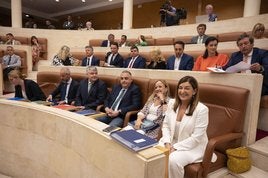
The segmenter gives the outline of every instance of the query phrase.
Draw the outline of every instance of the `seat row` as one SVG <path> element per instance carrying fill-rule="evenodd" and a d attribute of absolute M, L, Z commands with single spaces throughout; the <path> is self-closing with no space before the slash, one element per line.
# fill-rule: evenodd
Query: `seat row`
<path fill-rule="evenodd" d="M 222 85 L 200 83 L 199 89 L 200 93 L 200 101 L 209 107 L 209 125 L 207 131 L 209 139 L 203 162 L 191 164 L 185 167 L 186 177 L 190 177 L 193 178 L 202 176 L 206 177 L 207 174 L 225 166 L 227 158 L 225 151 L 227 148 L 240 146 L 243 133 L 243 126 L 247 104 L 249 92 L 247 89 Z M 48 72 L 38 72 L 37 77 L 37 82 L 46 95 L 50 94 L 55 88 L 60 81 L 59 73 L 55 72 Z M 140 87 L 142 95 L 142 105 L 144 105 L 147 99 L 153 91 L 156 79 L 143 78 L 133 76 L 133 82 Z M 110 89 L 114 84 L 119 82 L 119 77 L 111 75 L 99 75 L 99 78 L 105 82 Z M 175 96 L 178 81 L 174 80 L 166 80 L 170 87 L 171 97 Z M 86 78 L 85 74 L 73 73 L 72 78 L 78 81 Z M 213 152 L 217 154 L 218 158 L 215 163 L 211 163 L 211 156 Z M 129 120 L 129 116 L 133 113 L 128 113 L 125 119 L 125 126 Z M 222 124 L 228 122 L 228 125 Z"/>
<path fill-rule="evenodd" d="M 104 65 L 106 53 L 105 52 L 95 51 L 94 52 L 94 56 L 98 58 L 100 61 L 100 66 L 102 67 Z M 73 52 L 71 53 L 74 58 L 79 60 L 79 65 L 81 65 L 82 61 L 82 60 L 85 56 L 85 52 Z M 185 51 L 186 54 L 193 56 L 194 60 L 195 59 L 200 55 L 203 55 L 204 51 L 205 50 L 201 50 L 197 51 Z M 146 64 L 148 65 L 151 61 L 150 51 L 144 51 L 139 54 L 144 58 L 146 59 Z M 169 57 L 175 54 L 174 51 L 162 51 L 163 58 L 167 60 Z M 228 55 L 229 56 L 238 49 L 225 49 L 223 50 L 218 50 L 219 53 L 223 53 Z M 125 59 L 129 57 L 130 57 L 130 52 L 127 52 L 123 51 L 118 53 Z M 171 50 L 173 50 L 173 47 L 171 47 Z"/>
<path fill-rule="evenodd" d="M 40 59 L 47 60 L 48 51 L 47 50 L 47 39 L 45 38 L 38 38 L 38 42 L 41 47 L 40 55 Z M 31 45 L 31 37 L 27 37 L 15 36 L 15 39 L 19 41 L 21 41 L 19 42 L 23 45 Z M 0 35 L 0 39 L 4 41 L 8 41 L 7 40 L 5 35 Z"/>
<path fill-rule="evenodd" d="M 184 42 L 186 44 L 191 44 L 191 40 L 193 36 L 184 36 L 172 37 L 168 37 L 154 38 L 150 35 L 151 36 L 145 36 L 148 46 L 155 46 L 172 45 L 174 42 L 179 40 Z M 239 32 L 233 32 L 214 34 L 207 34 L 210 36 L 214 36 L 218 38 L 219 42 L 237 41 L 238 36 L 245 32 L 241 31 L 237 31 Z M 102 42 L 105 39 L 90 39 L 89 41 L 89 45 L 96 47 L 100 47 Z M 128 38 L 130 39 L 127 39 L 129 43 L 133 45 L 136 43 L 137 39 L 132 38 Z M 266 29 L 265 32 L 264 36 L 267 38 L 268 38 L 268 29 Z M 250 32 L 246 32 L 249 34 L 251 34 L 251 30 Z M 114 40 L 118 42 L 121 40 Z"/>

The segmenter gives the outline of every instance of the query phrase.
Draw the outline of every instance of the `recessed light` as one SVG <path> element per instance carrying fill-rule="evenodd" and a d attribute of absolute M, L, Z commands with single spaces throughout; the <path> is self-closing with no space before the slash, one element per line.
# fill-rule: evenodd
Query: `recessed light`
<path fill-rule="evenodd" d="M 82 0 L 83 3 L 87 2 L 85 1 L 87 0 Z"/>
<path fill-rule="evenodd" d="M 57 2 L 59 2 L 59 0 L 54 0 Z"/>
<path fill-rule="evenodd" d="M 108 0 L 111 2 L 113 0 Z"/>

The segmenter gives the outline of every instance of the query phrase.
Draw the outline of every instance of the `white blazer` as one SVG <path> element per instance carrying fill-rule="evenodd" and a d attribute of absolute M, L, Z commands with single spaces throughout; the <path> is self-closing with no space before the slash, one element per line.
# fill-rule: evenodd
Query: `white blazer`
<path fill-rule="evenodd" d="M 178 142 L 172 145 L 178 151 L 190 151 L 192 156 L 196 158 L 196 161 L 203 161 L 197 158 L 203 158 L 204 153 L 208 142 L 207 134 L 206 132 L 208 124 L 208 108 L 203 104 L 199 102 L 195 110 L 191 116 L 184 115 L 181 121 L 178 138 Z M 163 122 L 162 133 L 162 137 L 159 142 L 160 145 L 164 146 L 165 143 L 172 143 L 174 137 L 176 122 L 177 115 L 179 110 L 179 108 L 174 112 L 173 108 L 175 99 L 171 99 L 168 104 L 168 109 L 167 107 L 166 115 Z M 214 153 L 212 161 L 216 160 L 216 156 Z M 189 109 L 188 107 L 186 113 L 188 113 Z"/>

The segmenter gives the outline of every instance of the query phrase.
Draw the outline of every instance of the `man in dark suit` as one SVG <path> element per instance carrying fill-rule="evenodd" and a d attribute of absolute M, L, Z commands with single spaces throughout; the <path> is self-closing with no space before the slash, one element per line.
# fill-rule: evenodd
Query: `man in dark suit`
<path fill-rule="evenodd" d="M 72 22 L 72 17 L 69 15 L 67 18 L 67 22 L 66 20 L 63 24 L 63 29 L 71 30 L 75 28 L 75 25 L 73 21 Z"/>
<path fill-rule="evenodd" d="M 174 43 L 174 47 L 175 55 L 169 57 L 167 61 L 167 65 L 166 66 L 168 70 L 192 70 L 192 69 L 194 65 L 194 61 L 193 57 L 187 54 L 183 53 L 185 44 L 181 41 L 177 41 Z"/>
<path fill-rule="evenodd" d="M 232 54 L 230 59 L 227 64 L 222 67 L 225 71 L 228 67 L 233 66 L 243 61 L 243 62 L 247 63 L 250 67 L 246 70 L 242 70 L 239 72 L 246 73 L 259 73 L 263 75 L 262 95 L 268 95 L 268 51 L 263 49 L 255 48 L 254 47 L 254 39 L 245 33 L 241 35 L 240 36 L 237 41 L 237 45 L 240 51 L 236 52 Z"/>
<path fill-rule="evenodd" d="M 119 47 L 118 43 L 117 42 L 113 42 L 110 47 L 111 51 L 107 53 L 105 57 L 105 61 L 104 66 L 107 67 L 123 67 L 123 60 L 124 60 L 122 56 L 118 53 Z"/>
<path fill-rule="evenodd" d="M 132 82 L 132 75 L 128 70 L 127 72 L 126 70 L 121 73 L 120 78 L 120 84 L 115 85 L 113 88 L 111 93 L 107 99 L 105 100 L 104 105 L 105 111 L 107 115 L 106 117 L 99 118 L 98 120 L 112 126 L 122 127 L 124 122 L 124 120 L 126 113 L 130 111 L 139 109 L 141 105 L 141 93 L 139 87 Z"/>
<path fill-rule="evenodd" d="M 46 100 L 47 101 L 52 101 L 56 96 L 60 94 L 60 98 L 58 104 L 68 104 L 73 105 L 75 100 L 77 91 L 79 84 L 79 83 L 71 78 L 71 73 L 69 68 L 64 68 L 61 68 L 60 73 L 61 82 L 60 83 L 56 89 L 50 94 Z"/>
<path fill-rule="evenodd" d="M 100 64 L 100 60 L 94 56 L 94 51 L 92 46 L 86 46 L 85 49 L 86 57 L 82 59 L 81 67 L 82 66 L 99 66 Z"/>
<path fill-rule="evenodd" d="M 108 38 L 109 39 L 102 41 L 101 47 L 110 47 L 111 43 L 114 42 L 115 37 L 114 34 L 110 34 L 109 33 Z"/>
<path fill-rule="evenodd" d="M 133 46 L 130 48 L 131 52 L 131 57 L 127 58 L 124 62 L 124 68 L 145 68 L 146 66 L 146 60 L 144 58 L 139 55 L 139 50 L 137 46 Z"/>
<path fill-rule="evenodd" d="M 193 37 L 191 40 L 191 43 L 196 44 L 200 44 L 205 43 L 205 42 L 209 36 L 205 34 L 206 28 L 206 24 L 199 24 L 197 27 L 197 29 L 198 35 Z"/>
<path fill-rule="evenodd" d="M 97 106 L 103 104 L 107 94 L 107 87 L 105 83 L 98 78 L 98 72 L 96 67 L 94 66 L 88 66 L 87 69 L 87 76 L 88 78 L 81 81 L 77 92 L 75 104 L 77 106 L 84 106 L 86 110 L 87 109 L 93 109 L 95 110 Z"/>
<path fill-rule="evenodd" d="M 122 47 L 126 47 L 130 46 L 129 42 L 127 40 L 127 36 L 125 35 L 121 35 L 121 39 L 119 43 L 119 46 Z"/>

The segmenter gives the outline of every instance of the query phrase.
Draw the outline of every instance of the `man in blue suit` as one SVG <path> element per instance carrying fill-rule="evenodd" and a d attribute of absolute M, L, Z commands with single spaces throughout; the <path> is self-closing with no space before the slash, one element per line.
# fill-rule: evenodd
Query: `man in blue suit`
<path fill-rule="evenodd" d="M 242 73 L 259 73 L 263 75 L 262 95 L 268 95 L 268 51 L 263 49 L 255 48 L 254 47 L 254 39 L 245 33 L 241 35 L 240 35 L 237 41 L 237 45 L 240 51 L 233 53 L 229 61 L 223 68 L 225 70 L 229 67 L 237 64 L 242 61 L 249 64 L 250 66 L 248 70 L 241 70 Z"/>
<path fill-rule="evenodd" d="M 194 61 L 193 57 L 187 54 L 183 53 L 185 44 L 181 41 L 177 41 L 172 45 L 174 46 L 175 54 L 175 55 L 169 57 L 167 61 L 167 65 L 166 66 L 168 70 L 192 70 L 192 69 L 194 65 Z"/>
<path fill-rule="evenodd" d="M 109 39 L 102 41 L 101 47 L 110 47 L 111 43 L 114 42 L 115 37 L 114 34 L 110 34 L 109 33 L 108 38 Z"/>
<path fill-rule="evenodd" d="M 121 67 L 119 68 L 123 67 L 123 60 L 124 60 L 122 56 L 118 53 L 119 47 L 118 43 L 117 42 L 113 42 L 110 47 L 111 51 L 106 54 L 105 59 L 104 67 Z"/>
<path fill-rule="evenodd" d="M 82 63 L 81 66 L 99 66 L 100 64 L 100 60 L 94 56 L 94 51 L 92 46 L 86 46 L 85 49 L 86 57 L 82 59 Z"/>
<path fill-rule="evenodd" d="M 105 111 L 107 116 L 97 119 L 102 122 L 103 122 L 112 126 L 122 127 L 124 122 L 124 120 L 126 113 L 133 110 L 137 110 L 140 108 L 141 104 L 141 93 L 139 87 L 132 82 L 132 74 L 128 71 L 126 70 L 121 73 L 120 78 L 120 84 L 115 85 L 113 88 L 111 93 L 105 101 L 104 104 Z"/>
<path fill-rule="evenodd" d="M 127 58 L 124 62 L 124 68 L 145 68 L 146 66 L 146 59 L 145 59 L 141 56 L 139 54 L 139 50 L 137 46 L 133 46 L 130 48 L 131 52 L 131 57 Z"/>
<path fill-rule="evenodd" d="M 98 78 L 98 72 L 96 67 L 94 66 L 88 66 L 87 69 L 87 76 L 88 78 L 81 81 L 77 92 L 75 104 L 77 106 L 84 106 L 86 110 L 87 109 L 96 109 L 98 105 L 99 105 L 103 104 L 105 99 L 107 95 L 107 87 L 105 83 Z"/>
<path fill-rule="evenodd" d="M 61 82 L 60 83 L 56 89 L 50 94 L 46 100 L 47 101 L 52 101 L 56 96 L 60 94 L 60 98 L 58 102 L 58 104 L 68 104 L 73 105 L 76 97 L 76 93 L 79 85 L 79 83 L 71 78 L 71 73 L 69 68 L 63 67 L 65 68 L 61 68 L 60 73 Z"/>

